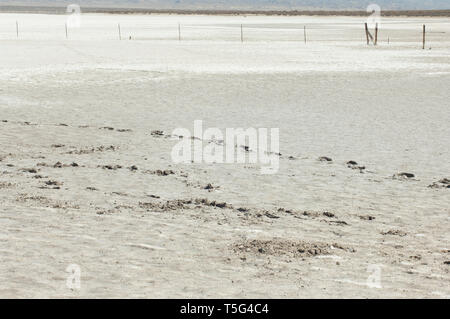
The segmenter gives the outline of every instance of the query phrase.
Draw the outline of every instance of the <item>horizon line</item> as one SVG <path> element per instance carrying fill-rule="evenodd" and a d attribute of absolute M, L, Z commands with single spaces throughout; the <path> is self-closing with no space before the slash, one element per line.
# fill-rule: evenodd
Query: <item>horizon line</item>
<path fill-rule="evenodd" d="M 108 7 L 82 6 L 84 13 L 128 14 L 169 14 L 192 15 L 198 14 L 205 15 L 257 15 L 280 16 L 346 16 L 366 16 L 370 14 L 367 11 L 358 9 L 298 9 L 293 10 L 281 9 L 261 9 L 257 10 L 253 9 L 162 9 L 146 8 L 124 7 Z M 66 14 L 66 6 L 30 5 L 4 5 L 0 4 L 0 13 L 36 13 L 59 14 Z M 414 10 L 406 9 L 404 10 L 385 10 L 381 12 L 381 16 L 400 16 L 423 17 L 427 16 L 434 17 L 450 17 L 450 9 L 425 10 L 417 9 Z"/>

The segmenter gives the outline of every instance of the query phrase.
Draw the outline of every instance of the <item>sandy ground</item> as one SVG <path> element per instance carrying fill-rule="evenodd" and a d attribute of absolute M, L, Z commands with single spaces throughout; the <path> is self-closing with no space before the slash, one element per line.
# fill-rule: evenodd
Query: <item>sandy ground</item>
<path fill-rule="evenodd" d="M 69 40 L 65 39 L 61 16 L 1 14 L 0 28 L 0 297 L 37 297 L 266 298 L 349 298 L 450 298 L 450 189 L 445 178 L 450 178 L 449 147 L 450 25 L 441 19 L 389 19 L 381 33 L 379 47 L 365 46 L 359 18 L 267 17 L 137 16 L 83 15 L 83 28 L 71 31 Z M 233 128 L 280 128 L 280 169 L 276 175 L 262 175 L 256 164 L 173 164 L 170 153 L 176 142 L 170 136 L 175 128 L 193 129 L 194 120 L 204 120 L 204 127 Z M 81 271 L 81 289 L 67 287 L 68 265 L 77 264 Z M 430 25 L 430 43 L 421 51 L 421 23 Z M 302 29 L 304 22 L 314 26 L 311 42 L 304 46 Z M 239 27 L 243 20 L 252 27 L 242 44 L 239 39 Z M 180 21 L 189 31 L 181 42 L 177 41 L 176 25 Z M 118 20 L 122 25 L 125 40 L 118 41 L 114 32 Z M 21 38 L 15 39 L 15 20 L 24 25 Z M 415 174 L 413 178 L 392 176 L 403 172 Z M 370 287 L 375 277 L 378 287 Z M 325 155 L 332 161 L 318 160 Z"/>

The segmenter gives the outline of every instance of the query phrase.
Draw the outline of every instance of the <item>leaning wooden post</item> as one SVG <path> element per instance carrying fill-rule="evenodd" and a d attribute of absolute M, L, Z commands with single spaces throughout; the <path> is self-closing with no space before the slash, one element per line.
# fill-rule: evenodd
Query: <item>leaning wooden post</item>
<path fill-rule="evenodd" d="M 121 29 L 120 24 L 119 22 L 118 26 L 119 40 L 121 40 Z"/>
<path fill-rule="evenodd" d="M 304 43 L 306 44 L 307 43 L 306 30 L 306 26 L 304 26 Z"/>
<path fill-rule="evenodd" d="M 243 26 L 241 23 L 241 44 L 243 41 Z"/>
<path fill-rule="evenodd" d="M 369 35 L 368 26 L 366 22 L 365 24 L 365 31 L 366 35 L 367 45 L 369 45 Z"/>
<path fill-rule="evenodd" d="M 19 30 L 18 21 L 16 21 L 16 33 L 18 39 L 19 37 Z"/>
<path fill-rule="evenodd" d="M 423 49 L 425 49 L 426 35 L 426 27 L 424 23 L 423 28 Z"/>
<path fill-rule="evenodd" d="M 376 23 L 375 30 L 375 39 L 374 43 L 375 47 L 377 45 L 378 35 L 378 23 Z"/>

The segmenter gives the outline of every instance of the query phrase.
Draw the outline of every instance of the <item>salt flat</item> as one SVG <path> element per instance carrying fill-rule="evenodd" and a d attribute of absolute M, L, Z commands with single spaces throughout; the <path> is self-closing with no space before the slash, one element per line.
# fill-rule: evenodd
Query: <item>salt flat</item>
<path fill-rule="evenodd" d="M 364 18 L 334 17 L 194 16 L 158 15 L 82 15 L 82 28 L 65 30 L 66 16 L 19 14 L 0 14 L 0 257 L 0 297 L 293 297 L 426 297 L 449 298 L 449 263 L 450 189 L 428 187 L 450 176 L 449 149 L 450 23 L 442 18 L 383 18 L 377 47 L 365 45 Z M 194 120 L 203 120 L 205 128 L 280 128 L 280 168 L 278 174 L 262 175 L 255 164 L 174 164 L 170 154 L 175 142 L 168 137 L 175 128 L 193 129 Z M 66 268 L 73 263 L 81 268 L 81 289 L 68 289 Z M 380 270 L 380 289 L 368 286 L 374 267 Z M 422 26 L 425 22 L 428 32 L 426 50 L 422 50 Z M 393 179 L 394 173 L 414 173 L 414 178 Z M 366 169 L 351 169 L 346 162 L 353 160 Z M 318 161 L 321 156 L 331 157 L 331 162 Z M 19 39 L 16 35 L 16 20 L 19 24 Z M 302 30 L 306 24 L 307 44 Z M 120 23 L 122 41 L 117 37 Z M 241 44 L 241 23 L 244 36 Z"/>

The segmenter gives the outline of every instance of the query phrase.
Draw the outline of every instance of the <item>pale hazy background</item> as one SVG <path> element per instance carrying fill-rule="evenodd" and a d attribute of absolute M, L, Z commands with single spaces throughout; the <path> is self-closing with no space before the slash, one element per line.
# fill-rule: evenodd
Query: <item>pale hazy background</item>
<path fill-rule="evenodd" d="M 253 9 L 258 10 L 281 9 L 285 10 L 304 9 L 352 9 L 365 10 L 369 4 L 374 3 L 378 4 L 383 10 L 427 10 L 450 9 L 450 1 L 446 0 L 374 0 L 225 0 L 125 0 L 121 1 L 117 0 L 39 0 L 1 0 L 0 5 L 30 5 L 37 6 L 41 5 L 56 6 L 76 3 L 83 6 L 118 7 L 164 9 Z"/>

